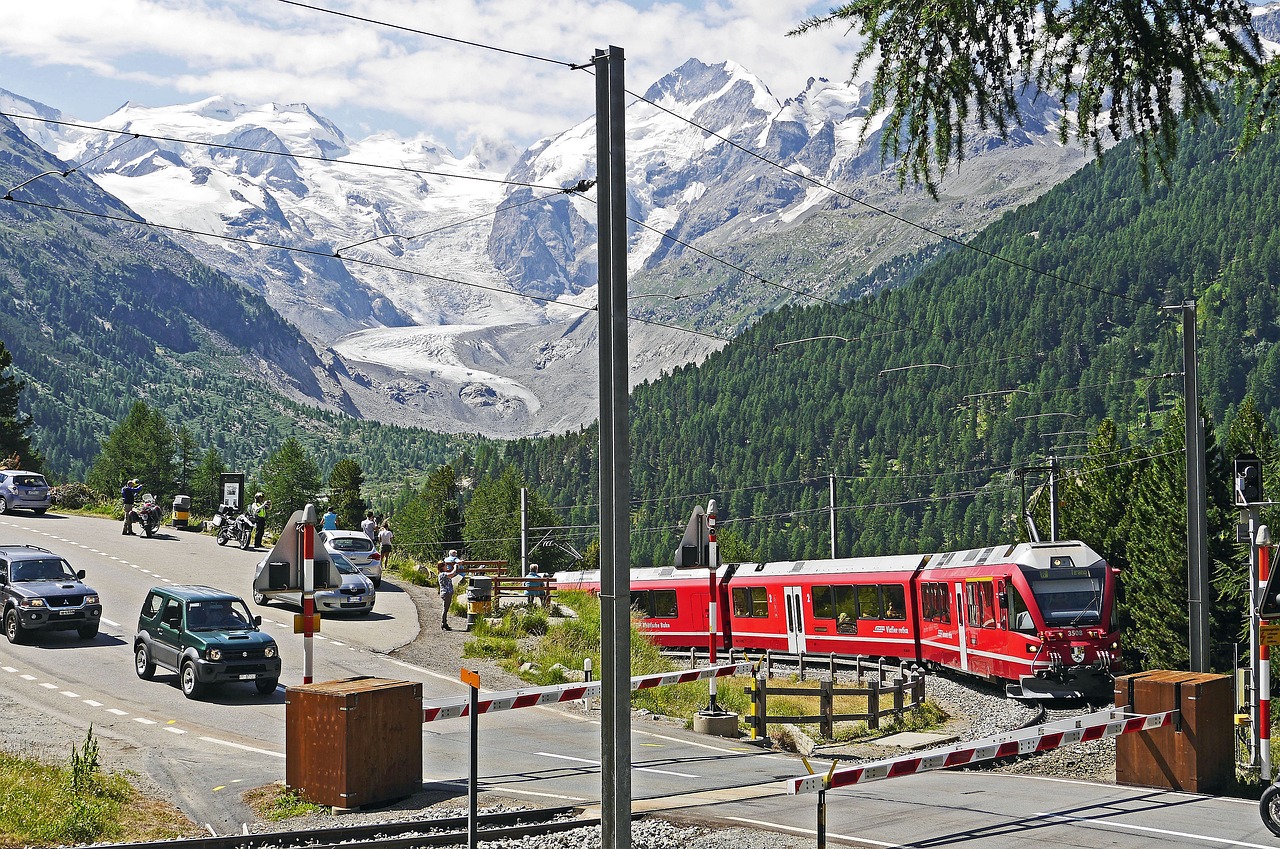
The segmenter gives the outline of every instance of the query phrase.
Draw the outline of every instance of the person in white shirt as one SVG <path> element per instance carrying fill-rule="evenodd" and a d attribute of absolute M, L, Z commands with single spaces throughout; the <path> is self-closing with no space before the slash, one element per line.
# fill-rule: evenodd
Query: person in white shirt
<path fill-rule="evenodd" d="M 389 520 L 385 520 L 378 532 L 378 540 L 380 547 L 381 558 L 384 568 L 391 552 L 392 546 L 393 533 L 390 528 Z"/>
<path fill-rule="evenodd" d="M 374 511 L 370 510 L 366 512 L 366 517 L 361 523 L 361 529 L 370 540 L 377 543 L 377 523 L 374 517 Z"/>

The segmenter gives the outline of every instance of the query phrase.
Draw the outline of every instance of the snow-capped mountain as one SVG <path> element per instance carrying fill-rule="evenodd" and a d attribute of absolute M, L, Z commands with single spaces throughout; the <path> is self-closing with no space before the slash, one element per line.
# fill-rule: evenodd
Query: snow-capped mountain
<path fill-rule="evenodd" d="M 225 96 L 160 109 L 127 103 L 88 129 L 46 107 L 0 90 L 0 111 L 38 117 L 16 121 L 28 136 L 179 240 L 201 259 L 258 291 L 323 353 L 363 415 L 446 430 L 517 436 L 561 431 L 588 422 L 596 415 L 595 194 L 559 191 L 595 177 L 595 121 L 591 119 L 524 151 L 487 141 L 460 157 L 425 136 L 407 140 L 378 134 L 355 142 L 303 104 L 247 106 Z M 658 323 L 631 325 L 632 379 L 637 383 L 707 355 L 719 342 L 678 328 L 697 328 L 726 338 L 800 287 L 817 295 L 866 289 L 870 270 L 938 242 L 940 233 L 963 238 L 1060 181 L 1086 160 L 1083 152 L 1055 142 L 1052 104 L 1031 105 L 1025 125 L 1006 143 L 976 132 L 966 164 L 942 183 L 939 203 L 914 188 L 902 191 L 879 160 L 876 116 L 867 114 L 867 92 L 815 77 L 796 97 L 780 102 L 759 79 L 731 61 L 710 65 L 692 59 L 658 81 L 627 110 L 627 156 L 633 311 Z M 730 257 L 734 266 L 719 267 L 705 255 Z M 788 282 L 786 293 L 756 278 Z M 895 218 L 921 222 L 928 230 L 913 229 Z"/>

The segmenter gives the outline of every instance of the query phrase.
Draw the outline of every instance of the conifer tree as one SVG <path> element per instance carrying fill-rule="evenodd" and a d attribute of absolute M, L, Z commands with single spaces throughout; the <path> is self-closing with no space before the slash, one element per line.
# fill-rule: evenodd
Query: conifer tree
<path fill-rule="evenodd" d="M 349 529 L 358 529 L 367 509 L 366 503 L 361 493 L 364 482 L 364 473 L 359 463 L 351 458 L 344 458 L 336 463 L 328 478 L 329 504 L 336 513 L 339 527 Z"/>
<path fill-rule="evenodd" d="M 0 340 L 0 463 L 11 461 L 15 467 L 31 471 L 40 471 L 42 459 L 32 446 L 29 431 L 33 423 L 31 416 L 20 410 L 20 396 L 25 384 L 9 372 L 13 357 Z"/>

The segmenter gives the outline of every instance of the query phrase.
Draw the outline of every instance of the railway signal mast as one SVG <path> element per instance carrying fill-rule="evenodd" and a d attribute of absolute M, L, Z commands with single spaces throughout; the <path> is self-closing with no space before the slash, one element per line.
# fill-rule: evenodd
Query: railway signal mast
<path fill-rule="evenodd" d="M 1239 541 L 1248 541 L 1250 547 L 1249 580 L 1251 605 L 1250 628 L 1251 686 L 1257 698 L 1251 700 L 1250 709 L 1253 732 L 1251 736 L 1252 760 L 1259 766 L 1260 776 L 1265 782 L 1272 779 L 1269 733 L 1270 719 L 1270 646 L 1280 644 L 1280 625 L 1271 625 L 1266 620 L 1280 618 L 1280 582 L 1269 568 L 1270 532 L 1266 525 L 1259 525 L 1259 507 L 1269 503 L 1263 499 L 1262 476 L 1262 461 L 1254 455 L 1242 455 L 1234 461 L 1234 502 L 1241 512 Z"/>

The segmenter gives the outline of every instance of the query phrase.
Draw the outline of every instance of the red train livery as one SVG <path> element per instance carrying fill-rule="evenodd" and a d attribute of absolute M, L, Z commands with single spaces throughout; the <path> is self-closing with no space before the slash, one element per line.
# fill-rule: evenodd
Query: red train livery
<path fill-rule="evenodd" d="M 733 564 L 720 567 L 716 572 L 717 647 L 887 657 L 956 670 L 1005 684 L 1010 696 L 1029 698 L 1105 697 L 1111 693 L 1113 675 L 1119 671 L 1119 634 L 1116 598 L 1117 572 L 1081 541 L 1018 544 L 933 554 Z M 709 645 L 709 615 L 710 577 L 706 569 L 639 568 L 631 571 L 631 605 L 638 626 L 658 644 L 669 648 Z M 563 572 L 556 575 L 556 588 L 599 591 L 599 572 Z"/>

